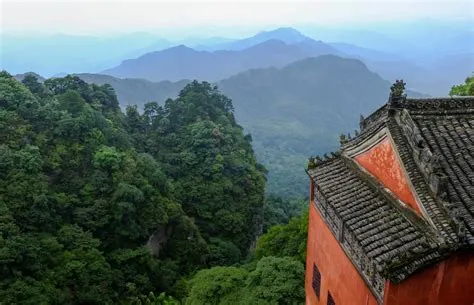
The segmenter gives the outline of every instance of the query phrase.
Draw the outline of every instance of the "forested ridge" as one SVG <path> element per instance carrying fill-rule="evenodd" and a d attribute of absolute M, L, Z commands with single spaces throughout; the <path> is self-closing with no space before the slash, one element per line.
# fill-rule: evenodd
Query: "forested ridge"
<path fill-rule="evenodd" d="M 265 165 L 268 171 L 266 187 L 267 193 L 286 197 L 307 196 L 307 176 L 303 170 L 307 157 L 312 154 L 323 154 L 337 149 L 339 134 L 354 131 L 358 126 L 360 114 L 367 116 L 387 101 L 390 83 L 368 69 L 361 61 L 334 56 L 320 56 L 316 58 L 308 58 L 295 62 L 280 69 L 275 68 L 255 69 L 240 73 L 216 83 L 222 93 L 231 98 L 235 109 L 234 114 L 237 120 L 253 138 L 252 145 L 258 161 Z M 115 89 L 120 104 L 123 110 L 129 104 L 137 104 L 141 113 L 148 101 L 156 101 L 162 106 L 167 98 L 175 98 L 183 87 L 191 81 L 165 82 L 155 83 L 141 79 L 120 79 L 105 75 L 91 74 L 76 74 L 84 81 L 98 85 L 109 84 Z M 420 96 L 416 92 L 408 91 L 409 96 Z M 18 80 L 25 75 L 17 75 Z"/>
<path fill-rule="evenodd" d="M 250 135 L 244 134 L 242 127 L 235 121 L 232 101 L 208 83 L 195 81 L 186 85 L 175 99 L 169 99 L 162 105 L 147 103 L 142 113 L 134 106 L 128 106 L 124 114 L 120 109 L 115 92 L 110 85 L 90 85 L 75 76 L 50 79 L 41 84 L 34 75 L 27 75 L 20 83 L 4 70 L 0 75 L 0 304 L 299 304 L 304 302 L 304 257 L 307 219 L 304 200 L 288 200 L 264 194 L 266 169 L 256 161 Z"/>

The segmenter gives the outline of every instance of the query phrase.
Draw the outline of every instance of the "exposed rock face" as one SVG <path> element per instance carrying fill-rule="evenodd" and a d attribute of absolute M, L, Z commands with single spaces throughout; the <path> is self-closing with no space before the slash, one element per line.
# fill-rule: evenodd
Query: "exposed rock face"
<path fill-rule="evenodd" d="M 159 256 L 160 250 L 163 249 L 167 242 L 171 236 L 174 229 L 170 226 L 164 225 L 160 225 L 157 229 L 149 238 L 147 245 L 155 256 Z"/>

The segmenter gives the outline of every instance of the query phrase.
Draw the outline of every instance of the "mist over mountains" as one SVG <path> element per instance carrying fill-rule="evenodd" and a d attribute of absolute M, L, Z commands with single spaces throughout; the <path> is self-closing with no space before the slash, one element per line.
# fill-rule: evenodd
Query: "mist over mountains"
<path fill-rule="evenodd" d="M 117 67 L 100 72 L 121 78 L 142 78 L 153 81 L 191 79 L 216 81 L 250 69 L 272 67 L 280 67 L 301 59 L 327 54 L 339 54 L 337 50 L 326 44 L 308 39 L 294 44 L 287 44 L 281 40 L 271 39 L 239 51 L 226 50 L 209 52 L 205 51 L 197 51 L 184 45 L 146 54 L 138 58 L 124 61 Z"/>
<path fill-rule="evenodd" d="M 292 63 L 281 68 L 263 68 L 248 70 L 219 81 L 214 82 L 223 93 L 232 99 L 235 110 L 236 118 L 252 136 L 254 148 L 258 158 L 269 170 L 267 188 L 269 192 L 284 196 L 303 194 L 306 189 L 304 168 L 307 156 L 316 153 L 323 153 L 335 150 L 338 146 L 339 134 L 357 129 L 360 114 L 367 115 L 387 101 L 390 83 L 371 71 L 360 60 L 343 58 L 335 55 L 325 55 L 314 58 L 307 58 Z M 101 85 L 107 83 L 113 86 L 122 107 L 137 104 L 140 110 L 148 101 L 155 101 L 162 105 L 169 98 L 175 98 L 179 92 L 191 80 L 153 82 L 148 80 L 127 78 L 122 79 L 100 74 L 75 74 L 86 82 Z M 419 97 L 420 93 L 408 91 L 409 95 Z"/>
<path fill-rule="evenodd" d="M 401 35 L 401 28 L 387 27 L 375 30 L 348 29 L 324 29 L 313 27 L 302 27 L 302 32 L 289 27 L 259 32 L 252 36 L 239 39 L 216 37 L 175 41 L 144 33 L 106 39 L 102 41 L 81 37 L 81 56 L 73 60 L 76 50 L 71 47 L 55 61 L 59 67 L 62 59 L 67 63 L 59 68 L 47 64 L 55 55 L 54 50 L 47 56 L 36 53 L 35 62 L 50 67 L 44 75 L 41 66 L 31 65 L 33 71 L 47 78 L 58 72 L 74 73 L 88 83 L 113 85 L 122 108 L 137 104 L 140 111 L 147 102 L 155 101 L 162 105 L 166 99 L 176 97 L 184 86 L 195 79 L 216 84 L 222 92 L 233 100 L 236 118 L 253 138 L 253 145 L 258 158 L 269 170 L 268 190 L 279 195 L 298 194 L 305 192 L 305 176 L 302 169 L 309 155 L 335 150 L 339 133 L 357 129 L 360 114 L 366 115 L 387 101 L 390 84 L 396 79 L 404 78 L 412 96 L 433 95 L 446 95 L 453 84 L 461 82 L 474 70 L 473 41 L 469 37 L 473 32 L 461 27 L 440 25 L 434 28 L 442 35 L 436 36 L 425 23 L 413 24 L 413 29 L 407 37 Z M 58 43 L 61 37 L 29 41 L 31 48 L 37 42 L 46 51 L 48 43 Z M 29 66 L 27 60 L 20 63 L 5 61 L 14 72 Z M 16 51 L 28 58 L 28 52 L 17 46 L 22 44 L 17 41 Z M 12 43 L 1 54 L 6 60 L 12 49 Z M 420 42 L 422 35 L 433 35 L 428 43 Z M 105 51 L 103 46 L 118 46 L 121 41 L 121 47 Z M 94 68 L 84 62 L 91 63 L 95 60 Z"/>
<path fill-rule="evenodd" d="M 300 25 L 297 29 L 289 27 L 270 29 L 240 39 L 221 37 L 206 37 L 205 31 L 188 38 L 168 36 L 144 32 L 102 37 L 69 35 L 35 36 L 2 35 L 1 66 L 12 73 L 36 72 L 45 77 L 64 75 L 70 73 L 101 73 L 123 78 L 142 78 L 154 81 L 192 79 L 216 81 L 252 68 L 280 67 L 304 58 L 330 54 L 359 59 L 383 78 L 393 82 L 397 78 L 404 78 L 414 90 L 432 95 L 444 95 L 453 83 L 462 82 L 474 69 L 474 31 L 466 22 L 448 23 L 429 19 L 410 22 L 381 24 L 371 27 L 327 27 L 311 25 Z"/>
<path fill-rule="evenodd" d="M 271 67 L 280 67 L 304 58 L 328 54 L 338 55 L 343 57 L 360 59 L 373 71 L 392 82 L 399 78 L 404 78 L 414 90 L 433 95 L 441 95 L 449 90 L 454 80 L 462 81 L 464 77 L 474 71 L 474 45 L 468 35 L 474 33 L 464 30 L 450 36 L 448 30 L 442 31 L 447 41 L 437 38 L 427 44 L 432 49 L 428 49 L 423 45 L 414 45 L 400 41 L 389 42 L 385 39 L 381 39 L 381 49 L 364 47 L 346 42 L 325 42 L 313 39 L 292 28 L 281 28 L 271 31 L 265 31 L 244 39 L 207 46 L 199 45 L 195 49 L 182 45 L 158 51 L 147 53 L 137 58 L 124 60 L 120 65 L 100 72 L 122 78 L 142 78 L 154 81 L 168 80 L 193 79 L 216 81 L 249 69 Z M 427 35 L 427 30 L 423 29 L 418 35 L 410 35 L 418 41 L 423 33 Z M 372 32 L 371 36 L 376 40 L 380 37 Z"/>

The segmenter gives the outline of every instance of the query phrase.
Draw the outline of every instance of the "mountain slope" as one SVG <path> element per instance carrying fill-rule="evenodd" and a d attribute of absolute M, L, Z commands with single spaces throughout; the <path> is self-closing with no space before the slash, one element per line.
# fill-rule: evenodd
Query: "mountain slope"
<path fill-rule="evenodd" d="M 183 80 L 176 82 L 164 81 L 156 83 L 142 79 L 120 79 L 108 75 L 96 74 L 89 74 L 86 73 L 82 74 L 75 74 L 86 82 L 101 85 L 108 83 L 115 89 L 121 106 L 124 107 L 129 104 L 134 105 L 143 105 L 148 102 L 155 101 L 162 103 L 168 98 L 175 98 L 179 92 L 189 81 L 187 80 Z"/>
<path fill-rule="evenodd" d="M 280 40 L 268 40 L 264 42 L 245 49 L 241 51 L 216 51 L 212 52 L 198 51 L 182 45 L 160 51 L 149 53 L 137 58 L 123 61 L 119 66 L 103 71 L 102 73 L 121 78 L 142 78 L 154 81 L 168 80 L 173 81 L 184 79 L 195 79 L 211 81 L 216 81 L 249 69 L 271 67 L 282 67 L 290 63 L 304 58 L 326 54 L 338 54 L 338 51 L 325 43 L 308 40 L 303 40 L 295 44 L 287 44 Z"/>
<path fill-rule="evenodd" d="M 36 77 L 39 82 L 43 83 L 43 82 L 47 79 L 38 74 L 33 72 L 25 72 L 27 73 L 18 74 L 14 76 L 15 79 L 19 81 L 22 81 L 27 75 L 31 75 Z"/>
<path fill-rule="evenodd" d="M 336 149 L 340 133 L 351 131 L 357 128 L 360 114 L 367 115 L 387 101 L 390 83 L 371 71 L 359 60 L 343 58 L 331 55 L 318 56 L 320 57 L 300 60 L 279 69 L 274 67 L 248 70 L 216 83 L 222 92 L 233 100 L 236 117 L 253 138 L 253 145 L 259 159 L 269 170 L 268 191 L 286 196 L 306 194 L 306 177 L 303 170 L 308 156 L 315 153 L 322 153 Z M 117 91 L 120 102 L 142 103 L 141 90 L 131 89 L 142 82 L 154 89 L 149 91 L 155 95 L 149 99 L 162 103 L 166 97 L 176 96 L 181 86 L 166 82 L 154 83 L 141 80 L 115 79 L 110 81 Z M 90 76 L 89 81 L 98 81 Z M 128 90 L 127 99 L 123 98 Z M 421 95 L 409 92 L 413 96 Z"/>
<path fill-rule="evenodd" d="M 304 169 L 309 155 L 336 150 L 340 133 L 353 132 L 358 126 L 360 114 L 366 116 L 386 102 L 388 98 L 390 83 L 371 71 L 360 61 L 328 55 L 302 60 L 291 64 L 281 69 L 261 69 L 248 71 L 219 82 L 219 86 L 224 93 L 233 99 L 236 111 L 236 116 L 242 124 L 252 135 L 257 156 L 269 170 L 268 190 L 279 195 L 306 194 L 307 188 L 307 179 Z M 408 92 L 412 96 L 420 96 L 420 94 Z"/>

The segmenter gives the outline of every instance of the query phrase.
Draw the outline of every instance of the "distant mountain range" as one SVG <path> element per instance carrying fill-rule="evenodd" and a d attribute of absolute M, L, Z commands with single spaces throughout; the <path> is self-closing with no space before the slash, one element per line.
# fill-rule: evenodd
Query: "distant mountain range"
<path fill-rule="evenodd" d="M 409 60 L 403 56 L 393 52 L 375 50 L 343 42 L 328 43 L 314 40 L 292 28 L 282 28 L 272 31 L 262 32 L 248 38 L 220 43 L 205 47 L 201 46 L 199 51 L 183 45 L 145 54 L 137 58 L 126 60 L 116 67 L 100 72 L 120 78 L 141 78 L 153 81 L 193 79 L 217 81 L 250 69 L 273 67 L 279 68 L 296 61 L 306 58 L 329 54 L 362 60 L 369 68 L 391 82 L 401 78 L 407 81 L 410 87 L 418 91 L 436 95 L 446 94 L 454 83 L 459 83 L 474 70 L 474 52 L 457 53 L 438 58 L 429 57 L 415 61 Z"/>
<path fill-rule="evenodd" d="M 270 192 L 292 194 L 304 191 L 305 177 L 303 169 L 308 156 L 315 153 L 322 153 L 336 149 L 340 133 L 357 129 L 360 114 L 366 115 L 387 101 L 390 83 L 371 71 L 361 61 L 332 55 L 326 55 L 315 58 L 309 58 L 294 62 L 281 68 L 262 68 L 249 70 L 220 81 L 216 83 L 223 93 L 232 98 L 235 109 L 236 118 L 253 137 L 255 149 L 258 157 L 267 167 L 270 173 L 268 185 Z M 141 79 L 121 79 L 101 74 L 76 74 L 87 82 L 99 84 L 110 83 L 116 91 L 121 105 L 138 104 L 140 109 L 147 101 L 155 101 L 161 104 L 168 98 L 174 98 L 189 81 L 184 80 L 177 82 L 153 82 Z M 275 189 L 277 185 L 288 185 L 287 189 Z M 409 91 L 410 96 L 421 96 L 421 94 Z"/>
<path fill-rule="evenodd" d="M 106 74 L 121 78 L 142 78 L 153 81 L 161 81 L 166 80 L 175 81 L 183 79 L 195 79 L 211 81 L 216 81 L 250 69 L 270 67 L 282 67 L 292 62 L 302 59 L 327 54 L 340 54 L 337 50 L 327 44 L 308 39 L 292 44 L 288 44 L 280 40 L 271 39 L 239 51 L 197 51 L 184 45 L 146 54 L 135 59 L 126 60 L 116 67 L 103 71 L 102 74 Z"/>
<path fill-rule="evenodd" d="M 413 22 L 379 23 L 371 27 L 325 27 L 310 25 L 301 25 L 296 29 L 289 27 L 265 31 L 240 39 L 222 37 L 203 37 L 206 31 L 193 32 L 194 37 L 185 39 L 142 32 L 103 37 L 61 35 L 45 36 L 28 36 L 2 35 L 2 48 L 0 48 L 1 68 L 14 73 L 33 71 L 47 77 L 63 75 L 70 73 L 101 73 L 119 77 L 144 78 L 154 81 L 168 80 L 197 79 L 216 81 L 252 68 L 279 67 L 304 58 L 328 54 L 360 59 L 373 71 L 392 82 L 402 77 L 413 89 L 433 95 L 445 95 L 452 85 L 461 82 L 474 71 L 474 30 L 469 22 L 455 22 L 445 23 L 434 20 L 419 20 Z M 279 47 L 275 41 L 280 41 Z"/>

